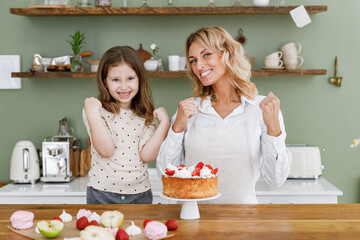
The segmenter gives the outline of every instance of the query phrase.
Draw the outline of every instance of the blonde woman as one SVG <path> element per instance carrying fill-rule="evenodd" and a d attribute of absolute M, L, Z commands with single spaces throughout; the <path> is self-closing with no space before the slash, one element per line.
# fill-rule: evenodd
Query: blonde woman
<path fill-rule="evenodd" d="M 227 203 L 232 204 L 245 203 L 257 203 L 255 191 L 255 185 L 261 174 L 271 186 L 278 186 L 284 183 L 290 170 L 291 156 L 285 145 L 286 134 L 280 107 L 280 100 L 270 91 L 267 96 L 259 96 L 255 84 L 250 82 L 251 72 L 251 65 L 245 56 L 241 44 L 235 41 L 227 31 L 220 27 L 201 28 L 188 36 L 186 43 L 187 74 L 194 80 L 196 86 L 193 92 L 193 97 L 180 102 L 176 114 L 172 117 L 171 126 L 167 136 L 160 149 L 157 159 L 157 167 L 159 172 L 163 172 L 168 162 L 174 165 L 184 164 L 190 166 L 201 161 L 218 168 L 219 183 L 218 188 L 222 196 L 210 203 Z"/>

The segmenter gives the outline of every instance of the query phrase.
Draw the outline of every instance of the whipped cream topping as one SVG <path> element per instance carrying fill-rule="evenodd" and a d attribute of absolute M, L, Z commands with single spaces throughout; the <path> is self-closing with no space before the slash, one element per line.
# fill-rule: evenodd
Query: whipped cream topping
<path fill-rule="evenodd" d="M 169 163 L 168 163 L 166 167 L 166 168 L 170 170 L 174 170 L 175 172 L 175 173 L 179 171 L 177 167 Z"/>
<path fill-rule="evenodd" d="M 126 233 L 130 236 L 140 235 L 142 231 L 141 232 L 141 228 L 135 225 L 133 221 L 130 222 L 132 223 L 131 226 L 127 227 L 125 231 L 126 231 Z"/>
<path fill-rule="evenodd" d="M 93 212 L 90 216 L 89 218 L 88 216 L 88 221 L 90 222 L 94 220 L 98 222 L 100 225 L 100 217 L 101 219 L 100 215 L 99 215 L 95 212 Z"/>
<path fill-rule="evenodd" d="M 185 168 L 183 168 L 180 170 L 174 173 L 176 174 L 172 175 L 175 177 L 182 178 L 191 178 L 192 176 L 190 171 L 184 167 Z"/>
<path fill-rule="evenodd" d="M 210 175 L 211 175 L 211 170 L 206 166 L 205 166 L 201 169 L 200 173 L 200 177 L 206 177 Z"/>
<path fill-rule="evenodd" d="M 77 214 L 77 220 L 84 216 L 88 218 L 91 216 L 92 212 L 89 210 L 84 209 L 80 209 Z"/>
<path fill-rule="evenodd" d="M 166 225 L 160 222 L 154 221 L 148 223 L 147 224 L 145 228 L 145 234 L 148 239 L 157 239 L 165 237 L 167 234 L 167 229 Z"/>
<path fill-rule="evenodd" d="M 216 175 L 211 173 L 211 169 L 205 166 L 201 169 L 200 174 L 200 176 L 192 176 L 192 172 L 195 170 L 196 166 L 197 165 L 193 165 L 187 168 L 188 167 L 184 167 L 179 170 L 178 167 L 175 166 L 169 163 L 168 163 L 166 167 L 169 170 L 174 170 L 176 174 L 172 175 L 167 175 L 165 172 L 165 176 L 171 177 L 184 178 L 203 178 L 203 179 L 207 178 L 211 178 L 216 176 Z"/>
<path fill-rule="evenodd" d="M 72 216 L 64 210 L 63 210 L 62 214 L 59 216 L 65 224 L 65 222 L 71 222 L 72 220 Z"/>

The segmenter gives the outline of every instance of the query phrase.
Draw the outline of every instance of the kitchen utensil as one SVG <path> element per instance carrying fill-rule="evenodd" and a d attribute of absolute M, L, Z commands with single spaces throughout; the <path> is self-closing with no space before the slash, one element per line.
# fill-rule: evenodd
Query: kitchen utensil
<path fill-rule="evenodd" d="M 80 156 L 80 173 L 79 171 L 80 176 L 86 176 L 86 175 L 89 170 L 91 166 L 91 145 L 90 138 L 88 138 L 88 146 L 87 148 L 82 150 Z"/>
<path fill-rule="evenodd" d="M 269 0 L 253 0 L 254 7 L 255 6 L 259 7 L 268 6 L 269 4 Z"/>
<path fill-rule="evenodd" d="M 217 5 L 214 4 L 214 0 L 209 0 L 209 5 L 207 6 L 211 7 L 215 7 Z"/>
<path fill-rule="evenodd" d="M 140 42 L 140 46 L 138 50 L 137 51 L 143 63 L 147 60 L 148 60 L 152 57 L 151 53 L 150 53 L 142 48 L 142 44 Z"/>
<path fill-rule="evenodd" d="M 112 1 L 110 0 L 95 0 L 94 3 L 95 7 L 111 7 L 112 3 Z"/>
<path fill-rule="evenodd" d="M 302 57 L 295 55 L 291 56 L 287 56 L 283 58 L 283 62 L 286 69 L 293 70 L 298 68 L 301 67 L 304 61 Z"/>
<path fill-rule="evenodd" d="M 149 7 L 149 5 L 147 3 L 148 0 L 143 0 L 142 3 L 141 7 Z"/>
<path fill-rule="evenodd" d="M 287 149 L 288 148 L 292 154 L 292 161 L 288 178 L 303 179 L 315 179 L 319 178 L 322 174 L 323 166 L 321 163 L 321 156 L 320 151 L 325 151 L 325 149 L 314 146 L 309 146 L 304 144 L 302 145 L 287 145 Z"/>
<path fill-rule="evenodd" d="M 337 55 L 335 59 L 335 64 L 334 77 L 330 78 L 329 82 L 330 80 L 330 84 L 331 83 L 339 87 L 341 87 L 342 81 L 342 77 L 338 77 L 337 74 L 337 70 L 338 62 Z"/>
<path fill-rule="evenodd" d="M 289 55 L 289 56 L 294 55 L 299 55 L 300 51 L 301 53 L 302 48 L 301 44 L 297 42 L 291 42 L 282 46 L 280 49 L 283 54 L 284 59 L 285 58 Z"/>
<path fill-rule="evenodd" d="M 98 60 L 90 60 L 84 61 L 89 64 L 91 68 L 91 72 L 97 72 L 98 67 L 100 62 L 100 59 L 96 59 Z"/>
<path fill-rule="evenodd" d="M 42 57 L 44 58 L 40 58 L 40 61 L 44 68 L 44 72 L 48 72 L 47 68 L 51 63 L 53 59 L 51 58 L 46 58 Z"/>
<path fill-rule="evenodd" d="M 239 28 L 238 33 L 238 35 L 235 39 L 235 40 L 244 45 L 246 41 L 246 37 L 243 35 L 243 31 L 242 28 Z"/>
<path fill-rule="evenodd" d="M 42 145 L 42 155 L 43 177 L 41 177 L 41 182 L 69 182 L 75 177 L 79 175 L 79 164 L 80 156 L 79 152 L 80 148 L 80 140 L 75 138 L 74 136 L 54 136 L 44 139 Z"/>
<path fill-rule="evenodd" d="M 241 4 L 239 0 L 235 0 L 234 4 L 233 5 L 234 7 L 238 7 L 242 5 Z"/>
<path fill-rule="evenodd" d="M 10 181 L 14 183 L 29 183 L 34 184 L 40 177 L 40 171 L 38 154 L 34 144 L 30 141 L 24 140 L 26 141 L 21 141 L 17 142 L 13 150 L 10 165 Z"/>

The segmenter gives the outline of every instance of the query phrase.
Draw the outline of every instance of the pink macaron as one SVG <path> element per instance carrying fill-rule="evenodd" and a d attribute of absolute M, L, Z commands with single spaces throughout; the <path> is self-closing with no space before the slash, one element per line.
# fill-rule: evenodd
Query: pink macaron
<path fill-rule="evenodd" d="M 146 224 L 145 230 L 145 234 L 148 239 L 156 239 L 161 238 L 167 236 L 167 230 L 168 232 L 166 225 L 160 222 L 155 221 L 151 221 Z"/>
<path fill-rule="evenodd" d="M 22 210 L 14 212 L 10 218 L 11 224 L 12 222 L 12 227 L 16 229 L 28 229 L 32 227 L 33 225 L 34 214 L 33 213 L 28 211 L 23 211 Z"/>

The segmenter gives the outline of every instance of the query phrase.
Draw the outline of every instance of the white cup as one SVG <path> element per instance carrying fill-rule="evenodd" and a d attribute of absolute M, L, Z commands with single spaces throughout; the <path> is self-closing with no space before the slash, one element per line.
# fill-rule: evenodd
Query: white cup
<path fill-rule="evenodd" d="M 285 58 L 287 56 L 298 55 L 301 51 L 301 44 L 297 42 L 291 42 L 282 46 L 280 49 L 282 52 Z"/>
<path fill-rule="evenodd" d="M 283 61 L 278 58 L 271 58 L 265 57 L 264 62 L 266 68 L 271 68 L 278 69 L 283 67 Z"/>
<path fill-rule="evenodd" d="M 179 60 L 179 70 L 186 70 L 186 58 L 184 57 L 180 57 Z"/>
<path fill-rule="evenodd" d="M 171 55 L 167 57 L 169 58 L 168 59 L 169 71 L 179 71 L 180 59 L 179 55 Z"/>
<path fill-rule="evenodd" d="M 270 54 L 265 57 L 266 58 L 272 58 L 276 59 L 276 58 L 280 59 L 283 55 L 284 54 L 280 51 L 276 51 L 276 52 Z"/>
<path fill-rule="evenodd" d="M 269 4 L 269 0 L 253 0 L 253 4 L 256 6 L 260 6 L 258 7 L 264 6 L 268 6 Z"/>
<path fill-rule="evenodd" d="M 285 67 L 287 69 L 293 70 L 298 68 L 302 65 L 304 61 L 302 57 L 295 55 L 291 55 L 283 58 Z"/>

